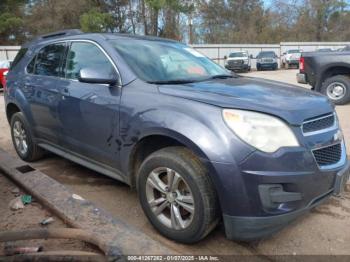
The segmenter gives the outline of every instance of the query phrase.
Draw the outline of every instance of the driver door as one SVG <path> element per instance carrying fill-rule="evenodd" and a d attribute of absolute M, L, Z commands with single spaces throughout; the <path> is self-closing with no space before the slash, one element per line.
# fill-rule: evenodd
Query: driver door
<path fill-rule="evenodd" d="M 65 79 L 61 81 L 60 89 L 62 93 L 62 98 L 59 108 L 59 115 L 63 129 L 62 140 L 64 147 L 80 155 L 107 165 L 117 168 L 118 151 L 114 142 L 118 134 L 119 112 L 119 108 L 121 92 L 121 88 L 102 84 L 86 83 L 78 82 L 79 74 L 81 69 L 86 68 L 106 71 L 117 76 L 117 72 L 115 66 L 107 56 L 101 47 L 94 43 L 82 41 L 75 41 L 70 44 L 66 59 Z"/>

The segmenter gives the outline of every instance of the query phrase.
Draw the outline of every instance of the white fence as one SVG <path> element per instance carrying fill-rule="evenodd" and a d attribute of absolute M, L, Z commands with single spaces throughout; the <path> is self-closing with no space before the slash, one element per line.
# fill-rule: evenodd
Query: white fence
<path fill-rule="evenodd" d="M 305 52 L 311 52 L 316 50 L 319 48 L 330 48 L 334 50 L 338 49 L 350 44 L 350 42 L 282 42 L 279 44 L 213 44 L 193 45 L 192 47 L 203 54 L 207 56 L 221 65 L 224 65 L 224 56 L 228 56 L 231 52 L 236 51 L 248 51 L 249 55 L 256 57 L 260 51 L 274 51 L 280 58 L 284 52 L 293 49 L 299 49 Z M 252 68 L 256 68 L 256 59 L 252 59 L 251 64 Z"/>
<path fill-rule="evenodd" d="M 210 58 L 220 64 L 224 66 L 224 56 L 228 56 L 230 52 L 235 51 L 248 51 L 248 53 L 254 57 L 256 57 L 260 51 L 274 51 L 280 58 L 284 52 L 293 49 L 299 49 L 305 52 L 314 51 L 319 48 L 330 48 L 335 50 L 350 44 L 350 42 L 282 42 L 279 44 L 213 44 L 193 45 L 192 47 Z M 0 60 L 13 60 L 20 48 L 19 46 L 0 46 Z M 252 58 L 252 68 L 256 68 L 256 60 Z"/>
<path fill-rule="evenodd" d="M 5 60 L 13 60 L 17 53 L 20 50 L 20 46 L 0 46 L 0 61 Z"/>

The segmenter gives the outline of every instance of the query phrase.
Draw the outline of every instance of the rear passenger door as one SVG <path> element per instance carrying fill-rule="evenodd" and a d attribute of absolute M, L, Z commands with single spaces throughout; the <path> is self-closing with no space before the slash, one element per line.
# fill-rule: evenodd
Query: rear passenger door
<path fill-rule="evenodd" d="M 23 92 L 29 102 L 30 107 L 34 124 L 33 129 L 37 137 L 56 144 L 59 143 L 59 136 L 61 131 L 61 127 L 57 110 L 61 97 L 61 95 L 57 86 L 57 80 L 63 76 L 62 66 L 66 51 L 66 43 L 54 43 L 46 46 L 42 48 L 27 67 L 27 73 L 24 78 L 22 89 Z"/>
<path fill-rule="evenodd" d="M 84 41 L 72 41 L 66 58 L 65 81 L 61 81 L 60 88 L 62 91 L 62 100 L 60 103 L 59 112 L 60 118 L 63 128 L 62 138 L 66 148 L 74 152 L 110 166 L 117 167 L 117 163 L 119 158 L 115 142 L 117 137 L 119 118 L 119 107 L 121 91 L 119 87 L 100 84 L 83 83 L 78 81 L 80 69 L 87 68 L 91 70 L 103 70 L 112 74 L 118 74 L 115 66 L 102 48 L 95 43 Z"/>

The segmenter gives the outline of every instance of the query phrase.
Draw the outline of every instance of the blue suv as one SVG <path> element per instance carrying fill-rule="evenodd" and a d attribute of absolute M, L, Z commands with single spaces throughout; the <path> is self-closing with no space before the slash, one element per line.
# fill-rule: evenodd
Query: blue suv
<path fill-rule="evenodd" d="M 343 137 L 333 105 L 322 95 L 293 86 L 277 82 L 234 75 L 190 47 L 172 40 L 117 34 L 85 34 L 75 30 L 45 35 L 22 47 L 11 68 L 5 93 L 7 119 L 10 123 L 14 147 L 21 158 L 26 161 L 38 160 L 49 151 L 137 188 L 142 209 L 154 227 L 167 237 L 183 243 L 193 243 L 203 238 L 222 220 L 227 238 L 248 241 L 268 236 L 332 195 L 340 193 L 349 177 L 349 167 Z"/>

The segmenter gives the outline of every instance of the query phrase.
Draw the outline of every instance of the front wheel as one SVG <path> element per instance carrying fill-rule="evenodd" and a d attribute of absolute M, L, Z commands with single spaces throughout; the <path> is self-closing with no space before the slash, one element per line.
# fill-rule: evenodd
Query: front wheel
<path fill-rule="evenodd" d="M 145 213 L 152 225 L 162 234 L 168 238 L 183 243 L 194 243 L 205 237 L 216 225 L 218 221 L 218 207 L 216 193 L 210 180 L 206 169 L 200 161 L 192 152 L 185 148 L 181 147 L 169 147 L 158 151 L 152 154 L 144 161 L 139 170 L 137 183 L 140 202 Z"/>
<path fill-rule="evenodd" d="M 322 85 L 321 92 L 329 98 L 334 104 L 341 105 L 345 104 L 349 102 L 350 102 L 350 78 L 347 76 L 342 75 L 339 75 L 328 78 Z"/>

